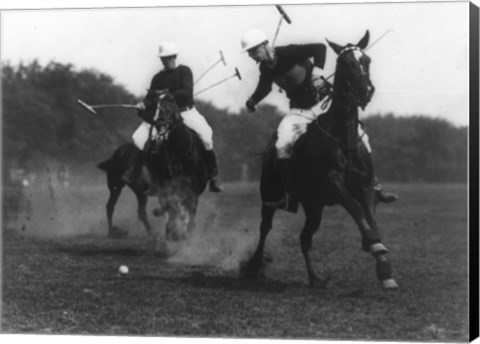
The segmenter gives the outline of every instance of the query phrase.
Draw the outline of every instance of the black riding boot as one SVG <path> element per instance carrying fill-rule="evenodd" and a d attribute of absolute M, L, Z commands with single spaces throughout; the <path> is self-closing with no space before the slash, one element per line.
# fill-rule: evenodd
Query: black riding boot
<path fill-rule="evenodd" d="M 377 178 L 375 178 L 375 185 L 374 187 L 376 200 L 378 204 L 378 202 L 387 203 L 391 203 L 397 200 L 398 200 L 399 196 L 397 194 L 384 191 L 382 186 L 379 182 Z"/>
<path fill-rule="evenodd" d="M 209 184 L 209 190 L 212 192 L 218 192 L 216 193 L 223 191 L 223 188 L 222 183 L 219 177 L 218 176 L 218 170 L 216 156 L 214 149 L 206 151 L 206 160 L 210 179 Z"/>
<path fill-rule="evenodd" d="M 275 201 L 265 202 L 265 206 L 272 208 L 280 209 L 295 213 L 298 209 L 298 200 L 294 196 L 291 190 L 290 183 L 290 179 L 292 167 L 291 164 L 291 159 L 280 159 L 278 167 L 279 167 L 282 183 L 284 197 L 279 200 Z"/>

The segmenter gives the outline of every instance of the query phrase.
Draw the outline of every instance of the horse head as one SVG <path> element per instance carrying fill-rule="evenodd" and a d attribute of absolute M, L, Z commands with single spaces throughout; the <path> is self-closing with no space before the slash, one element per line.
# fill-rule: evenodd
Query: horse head
<path fill-rule="evenodd" d="M 158 133 L 158 136 L 163 140 L 168 139 L 170 132 L 178 126 L 182 122 L 182 118 L 178 106 L 174 97 L 171 93 L 163 91 L 165 92 L 159 92 L 158 95 L 156 109 L 155 114 L 153 119 L 153 123 Z"/>
<path fill-rule="evenodd" d="M 367 30 L 363 38 L 356 44 L 348 44 L 344 46 L 339 45 L 333 42 L 327 41 L 328 45 L 337 53 L 337 66 L 335 74 L 335 78 L 336 86 L 338 86 L 336 91 L 346 95 L 352 95 L 355 101 L 355 105 L 364 109 L 371 99 L 375 89 L 370 79 L 370 74 L 369 67 L 371 59 L 365 54 L 364 49 L 367 47 L 369 39 L 369 31 Z"/>

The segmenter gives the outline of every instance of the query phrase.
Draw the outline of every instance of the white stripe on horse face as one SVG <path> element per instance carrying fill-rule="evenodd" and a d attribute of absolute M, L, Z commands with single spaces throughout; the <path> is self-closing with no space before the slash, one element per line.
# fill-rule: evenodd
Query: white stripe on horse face
<path fill-rule="evenodd" d="M 363 67 L 360 61 L 360 59 L 363 55 L 363 52 L 359 49 L 355 49 L 353 52 L 354 57 L 357 61 L 360 67 L 362 73 L 365 73 L 363 69 Z"/>

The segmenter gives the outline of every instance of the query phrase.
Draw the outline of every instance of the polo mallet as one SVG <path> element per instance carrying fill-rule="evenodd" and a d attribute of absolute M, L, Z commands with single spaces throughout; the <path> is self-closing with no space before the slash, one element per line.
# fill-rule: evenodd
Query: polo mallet
<path fill-rule="evenodd" d="M 390 29 L 386 31 L 382 34 L 382 35 L 366 48 L 365 51 L 369 50 L 372 46 L 373 46 L 385 36 L 389 33 L 392 32 L 393 32 L 395 31 Z"/>
<path fill-rule="evenodd" d="M 219 51 L 220 55 L 220 59 L 218 60 L 207 69 L 194 83 L 195 84 L 203 77 L 212 69 L 219 63 L 222 62 L 226 67 L 226 62 L 223 54 L 221 50 Z"/>
<path fill-rule="evenodd" d="M 239 68 L 235 68 L 235 74 L 220 81 L 214 84 L 213 84 L 206 88 L 194 94 L 197 95 L 203 92 L 220 84 L 234 77 L 236 77 L 240 80 L 242 80 L 240 73 L 238 69 Z"/>
<path fill-rule="evenodd" d="M 291 20 L 280 5 L 275 5 L 277 9 L 280 13 L 281 14 L 279 22 L 276 30 L 275 35 L 272 41 L 272 46 L 274 46 L 279 32 L 279 30 L 284 19 L 288 24 L 291 24 Z"/>
<path fill-rule="evenodd" d="M 366 51 L 368 50 L 378 42 L 385 36 L 389 33 L 392 32 L 394 32 L 395 31 L 390 29 L 386 31 L 377 39 L 365 49 L 363 50 Z M 333 73 L 326 78 L 324 79 L 327 81 L 335 75 L 335 73 Z"/>
<path fill-rule="evenodd" d="M 95 115 L 98 113 L 94 110 L 97 108 L 128 108 L 139 109 L 137 105 L 123 104 L 109 104 L 93 105 L 89 105 L 81 100 L 79 99 L 76 101 L 85 109 L 91 113 L 91 114 Z"/>

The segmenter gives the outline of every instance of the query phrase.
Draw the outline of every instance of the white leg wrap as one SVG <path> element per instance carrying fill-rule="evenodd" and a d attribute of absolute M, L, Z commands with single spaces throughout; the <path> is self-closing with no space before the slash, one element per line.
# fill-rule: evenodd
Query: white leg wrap
<path fill-rule="evenodd" d="M 387 253 L 388 251 L 386 247 L 381 243 L 374 243 L 370 248 L 370 252 L 374 255 L 380 253 Z"/>
<path fill-rule="evenodd" d="M 399 287 L 397 283 L 394 279 L 387 279 L 382 281 L 382 285 L 383 289 L 398 289 Z"/>

